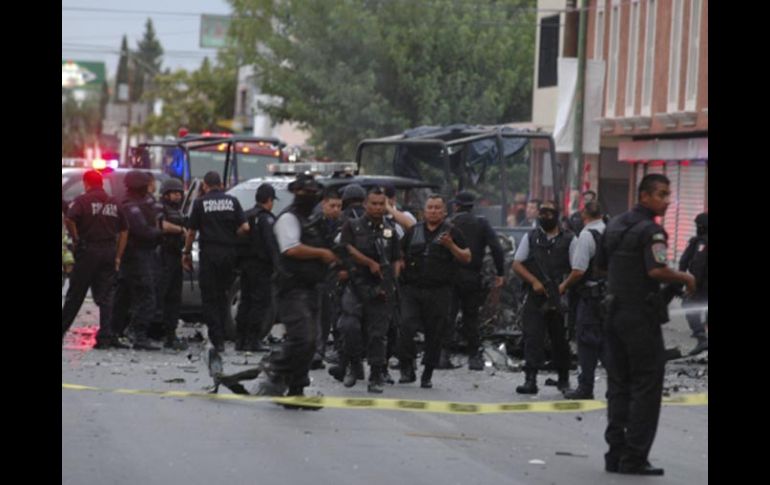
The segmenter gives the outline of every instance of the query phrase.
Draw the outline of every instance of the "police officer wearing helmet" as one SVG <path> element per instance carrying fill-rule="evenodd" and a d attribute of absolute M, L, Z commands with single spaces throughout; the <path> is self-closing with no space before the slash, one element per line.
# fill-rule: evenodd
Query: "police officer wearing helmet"
<path fill-rule="evenodd" d="M 244 238 L 239 259 L 240 273 L 241 297 L 236 318 L 237 328 L 236 350 L 258 351 L 269 350 L 262 342 L 272 328 L 274 312 L 271 308 L 271 279 L 273 271 L 274 261 L 277 257 L 277 247 L 273 231 L 275 217 L 272 212 L 274 201 L 278 199 L 274 187 L 268 183 L 263 183 L 257 189 L 255 196 L 256 205 L 244 213 L 249 226 L 249 232 Z"/>
<path fill-rule="evenodd" d="M 594 379 L 597 362 L 601 360 L 606 369 L 607 364 L 600 306 L 606 292 L 606 277 L 598 271 L 594 262 L 598 246 L 605 227 L 600 204 L 594 200 L 586 203 L 581 213 L 583 228 L 578 237 L 574 238 L 570 246 L 570 261 L 572 270 L 568 278 L 561 285 L 561 292 L 574 289 L 577 298 L 576 313 L 576 334 L 578 358 L 580 369 L 577 389 L 564 391 L 564 396 L 568 399 L 593 399 Z"/>
<path fill-rule="evenodd" d="M 702 213 L 697 215 L 695 219 L 696 231 L 696 236 L 690 239 L 688 245 L 679 262 L 679 270 L 688 272 L 696 278 L 696 293 L 683 301 L 683 307 L 694 310 L 686 312 L 686 318 L 689 326 L 692 331 L 692 335 L 697 341 L 696 346 L 690 351 L 688 355 L 696 355 L 708 349 L 708 337 L 706 331 L 706 325 L 708 320 L 708 213 Z"/>
<path fill-rule="evenodd" d="M 234 280 L 237 261 L 237 235 L 248 233 L 249 227 L 238 199 L 223 192 L 222 180 L 218 172 L 212 171 L 205 174 L 202 184 L 204 195 L 194 201 L 190 216 L 189 227 L 182 258 L 183 266 L 188 270 L 192 270 L 192 260 L 191 253 L 193 241 L 199 233 L 200 262 L 199 271 L 199 280 L 204 317 L 210 341 L 219 352 L 224 351 L 225 337 L 225 323 L 230 307 L 228 296 Z"/>
<path fill-rule="evenodd" d="M 496 233 L 486 218 L 472 214 L 475 197 L 471 192 L 459 192 L 453 201 L 455 212 L 451 223 L 461 231 L 473 257 L 468 265 L 459 265 L 454 282 L 454 296 L 452 317 L 456 316 L 458 309 L 462 311 L 462 323 L 461 330 L 468 343 L 467 352 L 469 357 L 468 366 L 470 370 L 484 370 L 484 364 L 480 347 L 479 326 L 479 310 L 486 297 L 481 275 L 483 262 L 488 246 L 496 268 L 495 288 L 499 288 L 503 285 L 505 272 L 503 250 Z M 451 338 L 455 318 L 450 318 L 450 324 L 445 336 Z M 441 353 L 448 354 L 448 348 L 445 346 Z"/>
<path fill-rule="evenodd" d="M 123 212 L 117 201 L 103 190 L 103 178 L 99 172 L 92 170 L 86 172 L 83 177 L 83 182 L 86 192 L 75 199 L 67 210 L 65 222 L 73 241 L 75 261 L 70 278 L 70 284 L 62 311 L 62 339 L 70 327 L 79 311 L 87 292 L 90 286 L 95 301 L 99 308 L 99 330 L 96 337 L 96 348 L 126 347 L 117 340 L 112 328 L 111 316 L 114 292 L 113 288 L 116 271 L 120 268 L 128 234 L 128 226 Z"/>
<path fill-rule="evenodd" d="M 446 204 L 444 198 L 437 194 L 431 194 L 426 201 L 424 213 L 425 220 L 412 226 L 406 233 L 401 247 L 405 262 L 401 300 L 402 329 L 399 354 L 401 370 L 400 384 L 416 381 L 415 369 L 416 347 L 414 339 L 418 327 L 422 324 L 425 334 L 424 372 L 421 376 L 421 388 L 431 388 L 433 371 L 438 364 L 443 336 L 447 326 L 452 295 L 452 283 L 458 263 L 467 264 L 471 262 L 471 253 L 461 232 L 446 220 Z"/>
<path fill-rule="evenodd" d="M 309 383 L 308 371 L 315 351 L 317 324 L 318 286 L 323 280 L 329 265 L 338 262 L 337 256 L 331 251 L 325 231 L 326 225 L 320 215 L 313 216 L 313 211 L 320 199 L 322 188 L 311 175 L 301 174 L 288 186 L 294 195 L 294 201 L 277 219 L 273 227 L 280 253 L 277 263 L 274 281 L 276 285 L 279 319 L 286 327 L 285 341 L 269 354 L 266 379 L 260 382 L 257 395 L 302 395 L 304 389 Z"/>
<path fill-rule="evenodd" d="M 663 475 L 663 469 L 653 467 L 647 459 L 655 436 L 660 412 L 666 358 L 661 325 L 668 320 L 667 305 L 661 295 L 661 282 L 681 283 L 687 286 L 687 292 L 692 293 L 696 287 L 693 275 L 669 269 L 666 259 L 668 237 L 665 229 L 655 222 L 655 217 L 664 215 L 670 202 L 670 180 L 661 174 L 648 174 L 641 181 L 638 191 L 639 203 L 631 210 L 612 219 L 606 229 L 596 262 L 600 269 L 608 269 L 608 295 L 606 299 L 607 318 L 605 324 L 608 359 L 608 424 L 604 435 L 610 449 L 605 455 L 605 471 L 643 475 Z"/>
<path fill-rule="evenodd" d="M 157 261 L 155 251 L 161 240 L 162 233 L 152 199 L 147 197 L 150 178 L 147 173 L 137 170 L 133 170 L 125 175 L 124 182 L 127 192 L 126 198 L 123 202 L 123 208 L 128 224 L 128 240 L 123 263 L 120 272 L 113 310 L 114 326 L 115 331 L 122 333 L 130 323 L 134 336 L 133 348 L 145 350 L 161 350 L 148 339 L 149 326 L 154 316 L 157 302 L 156 287 L 156 267 Z"/>
<path fill-rule="evenodd" d="M 545 331 L 550 336 L 552 359 L 558 374 L 557 388 L 561 390 L 569 387 L 569 363 L 570 352 L 566 336 L 564 307 L 561 303 L 562 288 L 559 286 L 570 272 L 569 249 L 573 234 L 562 231 L 559 225 L 559 212 L 555 203 L 548 201 L 540 203 L 538 222 L 539 227 L 525 234 L 514 256 L 513 270 L 524 282 L 526 290 L 526 301 L 522 307 L 525 367 L 525 383 L 516 388 L 516 392 L 522 394 L 536 394 L 538 390 L 536 377 L 545 360 Z"/>
<path fill-rule="evenodd" d="M 386 195 L 380 187 L 374 187 L 368 191 L 365 203 L 366 214 L 361 218 L 347 221 L 342 228 L 341 241 L 355 263 L 349 283 L 343 296 L 343 313 L 340 319 L 340 330 L 344 336 L 345 353 L 351 359 L 344 379 L 345 387 L 352 387 L 357 380 L 356 367 L 361 365 L 360 360 L 364 349 L 370 372 L 368 392 L 382 393 L 387 362 L 386 355 L 386 339 L 396 299 L 396 280 L 400 271 L 401 258 L 396 230 L 393 224 L 386 219 Z"/>
<path fill-rule="evenodd" d="M 158 253 L 159 257 L 158 304 L 157 314 L 161 323 L 164 342 L 164 347 L 179 350 L 183 350 L 187 347 L 176 335 L 182 296 L 183 274 L 181 262 L 181 254 L 184 243 L 185 231 L 181 206 L 184 193 L 184 188 L 181 181 L 175 178 L 170 178 L 163 181 L 161 186 L 162 224 L 163 235 Z"/>
<path fill-rule="evenodd" d="M 366 197 L 366 192 L 360 184 L 353 183 L 348 185 L 343 189 L 342 196 L 343 212 L 341 222 L 343 224 L 348 220 L 363 217 L 365 210 L 363 206 L 363 203 Z"/>

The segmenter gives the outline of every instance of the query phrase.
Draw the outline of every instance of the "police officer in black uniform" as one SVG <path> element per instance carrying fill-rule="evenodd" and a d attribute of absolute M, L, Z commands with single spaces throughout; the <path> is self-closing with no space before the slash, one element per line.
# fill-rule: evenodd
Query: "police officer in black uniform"
<path fill-rule="evenodd" d="M 115 274 L 120 267 L 128 235 L 128 227 L 125 217 L 116 200 L 104 192 L 102 175 L 94 170 L 85 172 L 83 179 L 86 192 L 75 199 L 67 211 L 66 223 L 74 244 L 75 263 L 70 276 L 70 284 L 62 311 L 62 339 L 70 327 L 78 313 L 90 286 L 94 300 L 99 308 L 100 327 L 96 337 L 96 348 L 127 347 L 118 341 L 112 329 L 111 320 Z"/>
<path fill-rule="evenodd" d="M 587 202 L 581 212 L 583 228 L 578 237 L 573 239 L 570 249 L 570 262 L 572 270 L 568 278 L 561 285 L 561 292 L 574 290 L 577 298 L 576 313 L 576 331 L 578 355 L 580 370 L 577 389 L 566 390 L 563 395 L 568 399 L 593 399 L 594 380 L 596 366 L 599 360 L 606 366 L 606 349 L 600 309 L 600 305 L 606 293 L 606 277 L 598 271 L 594 262 L 601 237 L 605 229 L 605 224 L 602 218 L 601 206 L 595 201 Z"/>
<path fill-rule="evenodd" d="M 342 228 L 341 243 L 346 247 L 355 263 L 348 285 L 343 296 L 343 314 L 340 320 L 340 331 L 344 334 L 345 351 L 351 360 L 345 376 L 345 387 L 352 387 L 356 381 L 356 372 L 354 368 L 360 365 L 361 350 L 365 348 L 366 359 L 370 367 L 369 392 L 382 393 L 386 363 L 386 338 L 395 303 L 396 283 L 401 264 L 397 233 L 393 224 L 384 218 L 386 211 L 386 196 L 383 189 L 374 186 L 367 194 L 365 205 L 366 213 L 362 218 L 347 221 Z M 367 342 L 362 341 L 365 332 Z"/>
<path fill-rule="evenodd" d="M 210 340 L 218 352 L 223 352 L 225 347 L 225 322 L 230 309 L 228 295 L 234 280 L 237 261 L 237 235 L 248 233 L 249 227 L 238 199 L 223 192 L 222 182 L 219 173 L 212 171 L 205 174 L 202 186 L 205 194 L 194 201 L 189 222 L 189 227 L 182 258 L 184 269 L 192 270 L 191 248 L 196 236 L 200 231 L 199 244 L 200 249 L 199 272 L 199 279 L 204 317 L 208 330 Z"/>
<path fill-rule="evenodd" d="M 561 289 L 560 285 L 570 272 L 569 249 L 573 234 L 562 231 L 559 225 L 558 210 L 556 204 L 546 200 L 540 204 L 538 221 L 539 227 L 524 235 L 514 257 L 513 270 L 524 282 L 527 291 L 525 304 L 522 309 L 523 317 L 525 371 L 525 383 L 515 389 L 518 394 L 536 394 L 538 390 L 536 377 L 539 369 L 543 366 L 545 359 L 545 333 L 547 330 L 551 341 L 552 358 L 558 374 L 557 388 L 561 390 L 569 388 L 569 364 L 570 352 L 566 336 L 565 319 L 564 314 L 566 309 L 561 303 Z"/>
<path fill-rule="evenodd" d="M 696 236 L 691 238 L 685 251 L 680 259 L 679 266 L 680 271 L 687 271 L 696 278 L 696 293 L 683 301 L 683 308 L 696 308 L 686 313 L 686 318 L 689 326 L 692 331 L 692 335 L 698 342 L 688 355 L 696 355 L 708 349 L 708 336 L 706 330 L 706 325 L 708 318 L 708 213 L 702 213 L 697 215 L 694 222 L 696 226 Z"/>
<path fill-rule="evenodd" d="M 242 252 L 239 259 L 240 273 L 241 298 L 236 318 L 237 330 L 236 350 L 259 351 L 270 350 L 261 340 L 269 333 L 272 326 L 271 295 L 271 279 L 273 271 L 273 262 L 278 254 L 273 229 L 275 217 L 271 211 L 276 197 L 275 189 L 268 183 L 263 183 L 257 189 L 255 196 L 256 205 L 244 213 L 249 225 L 249 232 L 245 239 L 245 243 L 240 246 Z"/>
<path fill-rule="evenodd" d="M 128 224 L 128 240 L 123 263 L 118 278 L 118 284 L 113 309 L 113 325 L 116 333 L 122 333 L 130 323 L 134 336 L 133 348 L 145 350 L 161 350 L 148 339 L 149 326 L 155 314 L 157 297 L 156 276 L 157 259 L 155 251 L 161 240 L 162 231 L 153 199 L 147 197 L 150 179 L 147 173 L 138 170 L 134 170 L 126 174 L 124 181 L 128 194 L 122 205 Z"/>
<path fill-rule="evenodd" d="M 642 180 L 638 189 L 639 202 L 633 209 L 612 219 L 607 227 L 596 261 L 597 266 L 608 269 L 608 295 L 605 300 L 608 313 L 606 324 L 606 341 L 608 349 L 608 425 L 604 436 L 610 448 L 605 455 L 605 469 L 609 472 L 646 475 L 663 475 L 663 469 L 650 466 L 648 457 L 656 432 L 660 411 L 664 376 L 665 354 L 661 325 L 668 320 L 666 304 L 660 293 L 660 282 L 685 283 L 688 293 L 694 292 L 695 281 L 692 275 L 672 270 L 666 265 L 667 233 L 654 219 L 665 214 L 670 198 L 669 179 L 660 174 L 648 174 Z"/>
<path fill-rule="evenodd" d="M 471 192 L 459 192 L 453 201 L 455 213 L 451 223 L 461 231 L 471 252 L 472 258 L 469 265 L 459 265 L 454 282 L 454 296 L 452 317 L 456 316 L 458 306 L 462 313 L 462 323 L 461 330 L 467 341 L 468 365 L 469 369 L 479 371 L 484 369 L 484 365 L 479 334 L 479 310 L 485 300 L 487 292 L 484 287 L 481 273 L 487 246 L 489 248 L 496 268 L 495 288 L 499 288 L 503 285 L 505 272 L 503 250 L 496 233 L 486 218 L 472 214 L 475 197 Z M 450 330 L 454 324 L 454 319 L 450 317 Z M 452 332 L 448 331 L 445 335 L 451 338 Z M 448 354 L 449 350 L 446 346 L 442 351 Z"/>
<path fill-rule="evenodd" d="M 162 330 L 164 341 L 164 347 L 182 351 L 188 347 L 177 337 L 176 332 L 179 316 L 182 297 L 183 274 L 181 262 L 181 252 L 184 245 L 185 229 L 181 206 L 184 193 L 184 188 L 181 181 L 175 178 L 169 178 L 161 184 L 162 223 L 163 237 L 159 248 L 158 295 L 157 299 L 158 307 L 156 314 L 162 323 Z"/>
<path fill-rule="evenodd" d="M 467 264 L 473 259 L 461 232 L 447 221 L 446 205 L 443 196 L 432 194 L 426 201 L 424 213 L 425 221 L 412 226 L 406 233 L 401 245 L 406 265 L 402 274 L 404 284 L 401 288 L 401 309 L 402 327 L 399 357 L 401 375 L 399 383 L 410 383 L 416 380 L 415 369 L 416 349 L 414 337 L 421 323 L 425 333 L 424 371 L 421 377 L 421 388 L 432 388 L 432 374 L 438 363 L 443 335 L 448 325 L 449 309 L 452 296 L 452 283 L 458 263 Z"/>
<path fill-rule="evenodd" d="M 324 223 L 320 216 L 311 217 L 314 209 L 320 198 L 321 187 L 311 175 L 301 174 L 288 186 L 294 195 L 294 200 L 287 210 L 279 215 L 273 227 L 280 253 L 275 272 L 274 282 L 277 286 L 277 297 L 279 318 L 286 328 L 286 335 L 282 345 L 275 347 L 269 355 L 265 379 L 259 383 L 257 394 L 278 396 L 286 394 L 294 396 L 303 395 L 304 388 L 310 383 L 308 373 L 316 345 L 318 288 L 330 264 L 337 263 L 338 259 L 328 246 Z"/>

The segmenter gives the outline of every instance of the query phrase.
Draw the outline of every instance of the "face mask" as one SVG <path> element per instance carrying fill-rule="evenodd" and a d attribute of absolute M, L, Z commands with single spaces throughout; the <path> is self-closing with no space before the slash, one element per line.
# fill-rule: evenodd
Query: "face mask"
<path fill-rule="evenodd" d="M 312 211 L 318 201 L 318 197 L 314 194 L 296 194 L 294 197 L 294 204 L 303 215 L 309 215 Z"/>
<path fill-rule="evenodd" d="M 540 217 L 538 221 L 541 227 L 546 231 L 550 231 L 554 229 L 557 225 L 558 221 L 555 218 L 547 219 Z"/>

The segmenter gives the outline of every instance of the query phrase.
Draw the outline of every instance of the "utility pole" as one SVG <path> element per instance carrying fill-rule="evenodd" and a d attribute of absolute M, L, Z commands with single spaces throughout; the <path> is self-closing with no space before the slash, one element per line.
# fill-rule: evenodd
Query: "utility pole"
<path fill-rule="evenodd" d="M 582 185 L 584 166 L 583 144 L 584 106 L 584 88 L 586 65 L 586 46 L 587 12 L 588 0 L 581 0 L 580 5 L 579 20 L 578 43 L 578 59 L 576 88 L 575 125 L 573 152 L 573 162 L 570 166 L 571 170 L 577 170 L 572 173 L 571 182 L 571 188 L 579 194 L 582 193 Z M 580 198 L 571 202 L 571 210 L 577 210 Z"/>

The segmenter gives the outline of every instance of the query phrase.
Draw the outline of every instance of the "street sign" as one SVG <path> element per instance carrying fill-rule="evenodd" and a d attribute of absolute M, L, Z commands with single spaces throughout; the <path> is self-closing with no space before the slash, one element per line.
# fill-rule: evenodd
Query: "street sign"
<path fill-rule="evenodd" d="M 225 48 L 228 44 L 227 34 L 231 20 L 230 16 L 201 14 L 200 41 L 200 48 Z"/>

